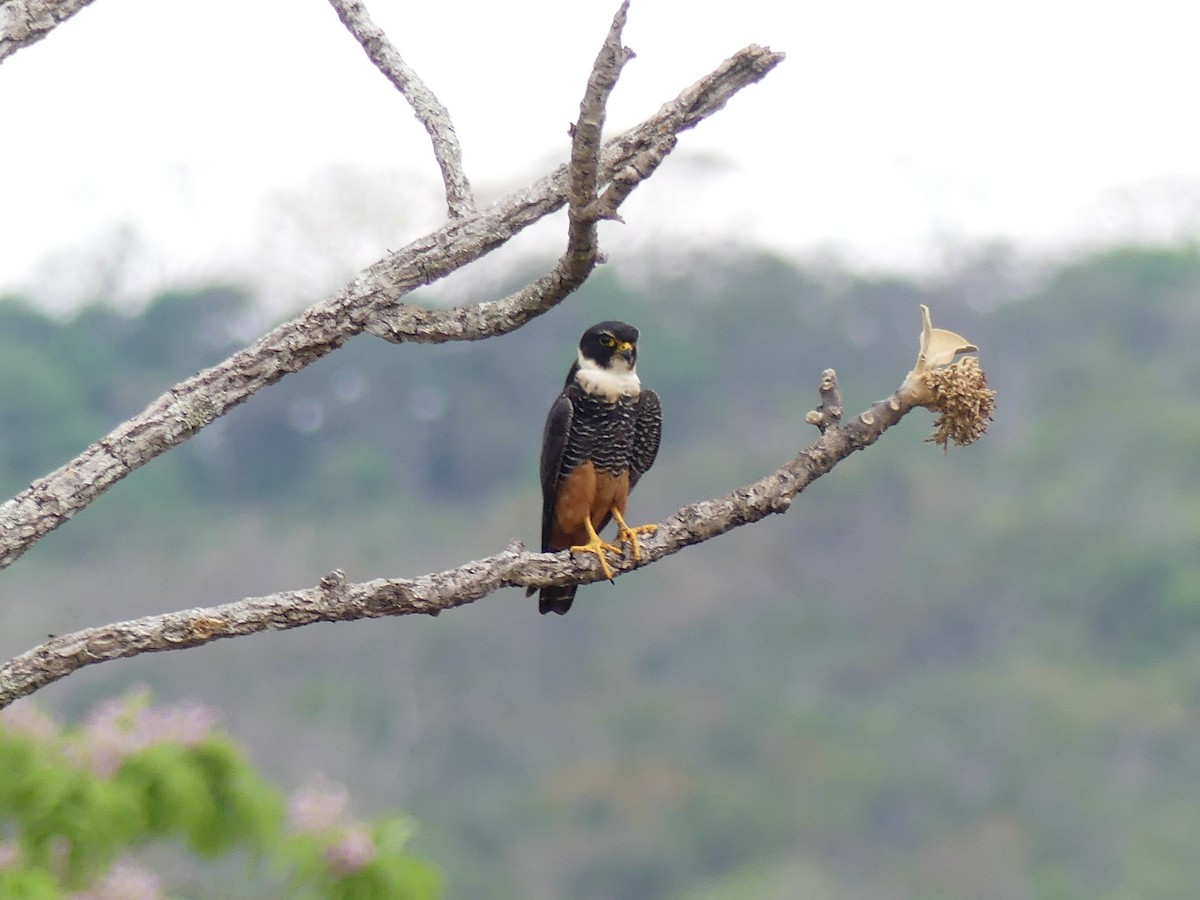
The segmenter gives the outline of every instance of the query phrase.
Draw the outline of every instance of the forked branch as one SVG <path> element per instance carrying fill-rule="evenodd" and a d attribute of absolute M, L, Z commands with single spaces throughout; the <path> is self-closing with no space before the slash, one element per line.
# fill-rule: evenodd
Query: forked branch
<path fill-rule="evenodd" d="M 351 584 L 340 570 L 329 574 L 315 587 L 128 621 L 85 630 L 53 639 L 0 666 L 0 708 L 85 666 L 117 658 L 198 646 L 220 639 L 323 622 L 418 614 L 432 615 L 473 602 L 506 587 L 536 587 L 589 583 L 605 578 L 595 555 L 529 553 L 516 541 L 506 551 L 450 569 L 410 579 L 383 579 Z M 765 478 L 720 497 L 688 505 L 658 524 L 654 534 L 641 540 L 641 558 L 610 561 L 615 575 L 652 564 L 679 551 L 775 513 L 784 513 L 797 495 L 851 454 L 869 446 L 913 409 L 924 406 L 939 413 L 934 439 L 945 429 L 948 415 L 961 418 L 952 435 L 957 444 L 971 443 L 985 432 L 995 401 L 975 357 L 953 358 L 975 348 L 959 335 L 930 326 L 928 310 L 922 306 L 924 324 L 917 364 L 896 392 L 842 425 L 836 372 L 826 369 L 820 382 L 821 409 L 808 413 L 806 421 L 819 427 L 822 436 Z"/>
<path fill-rule="evenodd" d="M 88 665 L 142 654 L 199 646 L 215 640 L 324 622 L 350 621 L 364 618 L 420 614 L 431 615 L 479 600 L 503 588 L 588 583 L 604 579 L 594 555 L 530 553 L 517 541 L 506 550 L 452 569 L 409 579 L 382 579 L 350 584 L 341 571 L 329 574 L 315 587 L 131 620 L 56 637 L 0 666 L 0 708 Z M 613 561 L 616 575 L 645 566 L 736 528 L 788 509 L 794 497 L 852 453 L 870 445 L 918 404 L 903 388 L 844 425 L 827 425 L 821 437 L 765 478 L 720 497 L 685 506 L 659 524 L 653 535 L 641 539 L 641 561 Z"/>
<path fill-rule="evenodd" d="M 440 279 L 501 246 L 526 227 L 568 203 L 572 166 L 561 166 L 557 171 L 486 209 L 461 218 L 391 254 L 359 273 L 346 287 L 274 329 L 223 362 L 180 383 L 70 461 L 0 505 L 0 569 L 12 564 L 38 540 L 77 514 L 119 480 L 158 455 L 180 444 L 263 388 L 325 356 L 359 333 L 370 332 L 396 342 L 436 343 L 459 340 L 478 340 L 510 332 L 555 306 L 576 287 L 590 252 L 580 236 L 588 220 L 602 215 L 598 207 L 571 224 L 566 263 L 528 287 L 504 299 L 448 309 L 431 309 L 399 302 L 412 290 Z M 605 143 L 598 162 L 599 183 L 625 193 L 650 174 L 672 147 L 678 134 L 706 119 L 743 88 L 761 79 L 783 59 L 783 54 L 752 45 L 740 51 L 640 125 Z"/>
<path fill-rule="evenodd" d="M 506 307 L 515 312 L 526 312 L 529 316 L 519 324 L 560 302 L 582 284 L 601 260 L 597 225 L 600 218 L 611 218 L 596 201 L 602 166 L 602 129 L 608 99 L 624 65 L 634 54 L 620 44 L 628 7 L 627 0 L 619 9 L 594 64 L 580 107 L 580 115 L 571 129 L 572 142 L 570 160 L 567 168 L 568 229 L 566 250 L 552 271 L 492 306 Z M 367 326 L 367 332 L 395 343 L 409 342 L 413 338 L 406 328 L 405 313 L 413 310 L 396 307 L 382 310 Z M 661 135 L 637 155 L 635 172 L 645 171 L 629 181 L 621 200 L 639 183 L 652 173 L 675 145 L 674 135 Z"/>

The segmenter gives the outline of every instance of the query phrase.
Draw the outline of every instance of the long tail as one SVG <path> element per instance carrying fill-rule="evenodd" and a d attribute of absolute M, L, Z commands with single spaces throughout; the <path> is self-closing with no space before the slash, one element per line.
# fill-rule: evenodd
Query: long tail
<path fill-rule="evenodd" d="M 539 593 L 539 612 L 544 614 L 551 612 L 564 616 L 571 607 L 577 588 L 573 585 L 559 587 L 555 586 L 542 588 Z"/>

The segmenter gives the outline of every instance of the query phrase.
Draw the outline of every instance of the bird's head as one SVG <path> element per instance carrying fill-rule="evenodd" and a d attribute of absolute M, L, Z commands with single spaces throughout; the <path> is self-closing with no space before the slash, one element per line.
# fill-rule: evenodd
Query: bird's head
<path fill-rule="evenodd" d="M 582 335 L 579 346 L 579 354 L 581 365 L 589 362 L 599 369 L 617 372 L 629 372 L 635 370 L 637 355 L 637 342 L 640 334 L 636 327 L 620 321 L 605 321 L 592 326 Z"/>

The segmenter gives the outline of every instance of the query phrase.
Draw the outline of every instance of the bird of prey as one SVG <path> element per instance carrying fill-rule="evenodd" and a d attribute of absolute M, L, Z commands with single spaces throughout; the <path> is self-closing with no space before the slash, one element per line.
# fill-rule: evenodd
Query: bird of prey
<path fill-rule="evenodd" d="M 614 577 L 605 553 L 623 554 L 622 547 L 602 541 L 598 535 L 612 518 L 618 523 L 617 544 L 629 544 L 634 560 L 642 558 L 637 534 L 656 530 L 654 525 L 628 526 L 623 518 L 629 493 L 654 462 L 660 443 L 662 417 L 659 399 L 653 390 L 643 389 L 636 371 L 638 329 L 620 321 L 603 321 L 589 328 L 581 337 L 577 357 L 546 420 L 539 468 L 543 495 L 542 552 L 566 550 L 596 554 L 606 578 Z M 539 612 L 567 613 L 577 590 L 576 585 L 540 588 Z"/>

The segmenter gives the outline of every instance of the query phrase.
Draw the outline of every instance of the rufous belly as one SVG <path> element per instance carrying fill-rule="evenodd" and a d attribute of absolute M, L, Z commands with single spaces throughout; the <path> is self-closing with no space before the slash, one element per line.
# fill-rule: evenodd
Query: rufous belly
<path fill-rule="evenodd" d="M 585 517 L 590 519 L 597 532 L 609 516 L 614 506 L 623 517 L 629 493 L 628 471 L 616 476 L 596 469 L 589 460 L 576 467 L 561 481 L 557 489 L 551 543 L 552 549 L 563 549 L 573 545 L 586 544 L 589 538 L 584 523 Z"/>

